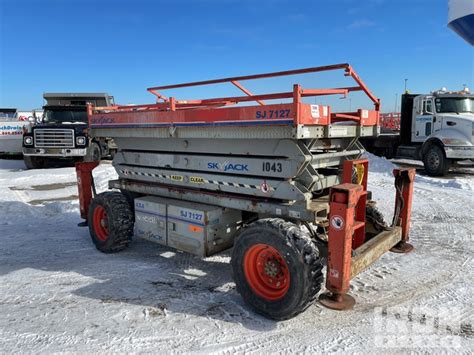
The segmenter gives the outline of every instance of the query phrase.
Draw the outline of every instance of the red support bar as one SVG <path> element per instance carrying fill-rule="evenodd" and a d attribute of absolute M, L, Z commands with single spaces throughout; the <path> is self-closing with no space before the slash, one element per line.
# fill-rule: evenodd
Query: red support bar
<path fill-rule="evenodd" d="M 332 116 L 333 119 L 336 120 L 347 120 L 360 121 L 360 117 L 358 116 L 348 114 L 338 113 L 333 113 Z"/>
<path fill-rule="evenodd" d="M 268 78 L 281 76 L 285 76 L 302 74 L 343 69 L 350 67 L 348 63 L 340 64 L 331 65 L 292 70 L 275 72 L 270 73 L 258 74 L 244 76 L 230 77 L 226 78 L 209 80 L 186 83 L 168 85 L 162 86 L 152 87 L 147 89 L 148 91 L 155 90 L 161 90 L 205 85 L 215 84 L 236 81 L 250 80 Z"/>
<path fill-rule="evenodd" d="M 243 76 L 231 77 L 193 82 L 160 86 L 148 88 L 147 90 L 156 96 L 166 101 L 166 97 L 157 92 L 157 90 L 163 90 L 215 84 L 230 82 L 236 86 L 252 98 L 251 100 L 244 100 L 240 98 L 232 102 L 253 101 L 257 101 L 261 106 L 263 98 L 261 95 L 253 95 L 239 84 L 238 81 L 259 79 L 311 73 L 344 69 L 346 76 L 351 76 L 358 85 L 354 87 L 335 89 L 307 90 L 306 95 L 302 93 L 302 96 L 310 96 L 325 95 L 340 94 L 347 95 L 348 92 L 357 91 L 363 91 L 374 103 L 377 112 L 380 107 L 380 100 L 374 96 L 365 84 L 348 63 L 339 64 L 291 70 Z M 214 102 L 223 99 L 212 99 Z M 276 97 L 268 99 L 277 99 L 283 97 Z M 207 100 L 202 100 L 204 104 Z M 235 99 L 233 98 L 225 98 L 228 99 Z"/>
<path fill-rule="evenodd" d="M 400 168 L 392 170 L 395 177 L 396 198 L 395 201 L 395 211 L 394 224 L 402 227 L 402 238 L 401 242 L 391 249 L 393 252 L 404 253 L 410 252 L 414 247 L 408 243 L 409 239 L 410 224 L 414 185 L 416 170 L 413 168 Z"/>
<path fill-rule="evenodd" d="M 349 91 L 346 89 L 303 89 L 301 93 L 302 97 L 309 96 L 334 95 L 339 94 L 346 96 Z"/>
<path fill-rule="evenodd" d="M 124 127 L 129 124 L 167 124 L 172 125 L 176 123 L 183 125 L 191 123 L 207 124 L 214 122 L 221 124 L 240 121 L 244 124 L 262 124 L 260 118 L 279 118 L 274 124 L 311 125 L 325 125 L 342 120 L 350 120 L 361 126 L 377 126 L 379 121 L 379 111 L 360 109 L 356 112 L 332 114 L 329 106 L 321 106 L 324 112 L 323 117 L 318 115 L 314 105 L 302 102 L 302 98 L 326 95 L 342 95 L 346 96 L 351 92 L 363 90 L 378 108 L 379 100 L 374 97 L 349 64 L 337 64 L 333 65 L 285 71 L 195 82 L 149 88 L 148 90 L 157 97 L 160 102 L 150 105 L 117 106 L 92 108 L 88 113 L 90 123 L 92 128 L 111 127 Z M 343 69 L 347 76 L 351 76 L 359 86 L 334 88 L 314 89 L 302 89 L 299 84 L 295 84 L 292 91 L 262 94 L 255 95 L 245 88 L 238 80 L 248 80 L 325 71 Z M 228 82 L 234 85 L 244 92 L 247 96 L 223 97 L 203 99 L 179 100 L 172 97 L 168 98 L 158 93 L 156 89 L 169 89 L 214 84 Z M 252 101 L 256 101 L 262 107 L 242 105 L 232 109 L 222 106 L 229 106 Z M 278 104 L 267 104 L 266 100 L 283 100 Z M 218 110 L 208 110 L 214 108 L 221 108 Z M 273 112 L 279 112 L 276 117 Z"/>
<path fill-rule="evenodd" d="M 232 84 L 238 88 L 243 92 L 249 96 L 254 96 L 254 95 L 237 81 L 231 81 Z M 263 106 L 264 104 L 265 106 L 265 102 L 264 102 L 260 100 L 256 100 L 256 102 Z"/>
<path fill-rule="evenodd" d="M 374 103 L 375 107 L 375 110 L 378 111 L 380 110 L 380 99 L 379 99 L 374 95 L 360 78 L 354 70 L 349 64 L 346 68 L 346 76 L 351 76 L 357 83 L 360 87 L 366 94 Z"/>
<path fill-rule="evenodd" d="M 293 89 L 293 104 L 295 112 L 295 116 L 298 117 L 300 116 L 301 108 L 300 109 L 301 95 L 301 86 L 298 84 L 294 84 Z"/>
<path fill-rule="evenodd" d="M 176 101 L 174 97 L 170 97 L 169 102 L 169 107 L 171 111 L 175 111 L 176 109 Z"/>
<path fill-rule="evenodd" d="M 92 173 L 92 170 L 100 164 L 97 162 L 81 162 L 75 164 L 78 186 L 78 190 L 80 206 L 80 213 L 81 217 L 87 221 L 88 217 L 88 212 L 89 206 L 93 196 L 94 189 L 94 185 Z"/>

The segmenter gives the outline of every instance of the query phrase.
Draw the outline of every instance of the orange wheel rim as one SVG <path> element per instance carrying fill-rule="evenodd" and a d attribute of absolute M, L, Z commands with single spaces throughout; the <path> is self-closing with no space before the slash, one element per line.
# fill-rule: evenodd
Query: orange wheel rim
<path fill-rule="evenodd" d="M 109 232 L 108 227 L 108 219 L 107 214 L 104 208 L 104 207 L 100 206 L 100 205 L 95 207 L 93 214 L 93 227 L 96 235 L 99 240 L 104 241 L 108 239 Z"/>
<path fill-rule="evenodd" d="M 279 252 L 271 246 L 266 244 L 256 244 L 249 248 L 244 255 L 244 273 L 247 281 L 250 287 L 255 294 L 264 299 L 270 301 L 275 301 L 284 297 L 288 291 L 290 284 L 290 273 L 286 262 Z"/>

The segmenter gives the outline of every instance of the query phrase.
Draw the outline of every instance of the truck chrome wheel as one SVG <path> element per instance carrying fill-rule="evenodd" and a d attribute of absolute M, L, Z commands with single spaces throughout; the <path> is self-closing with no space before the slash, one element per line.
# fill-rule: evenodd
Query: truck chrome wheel
<path fill-rule="evenodd" d="M 427 161 L 430 165 L 432 167 L 435 169 L 438 169 L 440 164 L 440 158 L 437 153 L 432 150 L 430 150 L 427 154 L 427 158 L 426 156 Z"/>
<path fill-rule="evenodd" d="M 447 174 L 449 168 L 450 162 L 445 156 L 443 149 L 437 145 L 431 145 L 426 152 L 423 157 L 423 162 L 426 173 L 431 176 L 441 176 Z"/>

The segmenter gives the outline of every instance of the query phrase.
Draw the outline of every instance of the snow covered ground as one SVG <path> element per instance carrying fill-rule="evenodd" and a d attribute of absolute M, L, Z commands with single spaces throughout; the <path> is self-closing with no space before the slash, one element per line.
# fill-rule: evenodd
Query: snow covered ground
<path fill-rule="evenodd" d="M 352 282 L 351 293 L 358 302 L 353 310 L 343 312 L 331 311 L 316 303 L 296 318 L 283 322 L 274 322 L 252 313 L 242 302 L 231 279 L 228 251 L 205 260 L 137 239 L 126 251 L 111 255 L 102 254 L 95 249 L 85 228 L 75 227 L 80 222 L 74 169 L 68 168 L 26 171 L 22 161 L 0 160 L 0 352 L 174 352 L 219 353 L 328 352 L 388 352 L 413 351 L 470 353 L 474 350 L 473 331 L 473 228 L 474 175 L 465 174 L 439 179 L 422 176 L 416 178 L 411 237 L 416 250 L 409 255 L 388 254 Z M 370 190 L 389 221 L 394 199 L 393 180 L 390 174 L 392 163 L 371 156 Z M 107 181 L 116 175 L 109 162 L 103 162 L 94 173 L 101 191 L 106 189 Z"/>

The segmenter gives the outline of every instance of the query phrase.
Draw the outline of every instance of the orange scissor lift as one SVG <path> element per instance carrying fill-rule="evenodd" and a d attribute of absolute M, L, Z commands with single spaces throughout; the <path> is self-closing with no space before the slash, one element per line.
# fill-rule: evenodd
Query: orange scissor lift
<path fill-rule="evenodd" d="M 88 225 L 93 242 L 102 252 L 117 252 L 127 247 L 134 235 L 201 256 L 208 256 L 233 246 L 231 264 L 238 292 L 254 310 L 274 319 L 287 319 L 301 312 L 311 304 L 321 289 L 323 264 L 326 263 L 326 291 L 319 296 L 321 304 L 333 309 L 350 309 L 356 301 L 348 293 L 350 281 L 387 251 L 406 253 L 413 249 L 408 240 L 414 177 L 414 169 L 395 169 L 395 206 L 393 222 L 389 227 L 383 220 L 368 190 L 368 160 L 360 157 L 364 150 L 358 142 L 358 137 L 379 135 L 379 102 L 348 63 L 327 66 L 155 87 L 147 89 L 158 98 L 156 104 L 144 105 L 100 107 L 88 106 L 91 137 L 112 137 L 120 149 L 112 162 L 120 178 L 109 182 L 109 187 L 118 191 L 95 194 L 92 172 L 98 163 L 77 163 L 77 170 L 81 215 Z M 355 86 L 324 89 L 305 89 L 295 83 L 290 91 L 255 95 L 242 85 L 241 81 L 338 70 L 354 80 Z M 184 100 L 164 96 L 160 91 L 229 82 L 243 92 L 245 96 Z M 306 103 L 304 98 L 327 95 L 347 95 L 356 91 L 363 91 L 374 104 L 374 109 L 359 109 L 354 112 L 333 113 L 328 105 Z M 286 101 L 276 104 L 268 104 L 273 100 Z M 243 106 L 238 104 L 249 102 L 258 104 Z M 154 218 L 142 218 L 147 213 Z"/>

